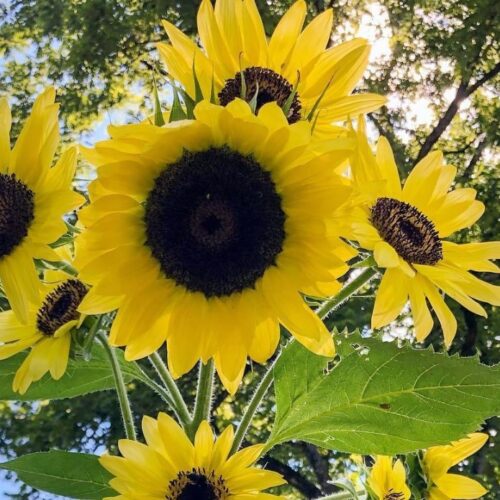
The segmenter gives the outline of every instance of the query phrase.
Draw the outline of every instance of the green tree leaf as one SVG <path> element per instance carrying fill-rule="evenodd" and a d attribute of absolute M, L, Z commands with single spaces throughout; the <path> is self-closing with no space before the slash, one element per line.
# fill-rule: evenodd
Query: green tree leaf
<path fill-rule="evenodd" d="M 275 368 L 275 384 L 277 416 L 268 446 L 294 439 L 300 439 L 325 448 L 352 453 L 394 455 L 450 442 L 478 429 L 484 419 L 497 414 L 500 410 L 500 367 L 482 366 L 476 358 L 460 358 L 425 350 L 417 350 L 355 335 L 348 340 L 356 349 L 351 352 L 344 348 L 345 356 L 329 371 L 327 359 L 316 356 L 295 342 L 287 347 Z"/>
<path fill-rule="evenodd" d="M 12 391 L 12 384 L 15 374 L 27 353 L 19 354 L 0 362 L 0 400 L 30 401 L 34 400 L 70 398 L 97 391 L 115 389 L 115 384 L 111 367 L 106 354 L 100 345 L 96 344 L 92 352 L 92 359 L 88 361 L 82 359 L 70 360 L 65 375 L 58 381 L 52 379 L 48 373 L 39 381 L 33 383 L 24 396 Z M 117 350 L 117 355 L 121 365 L 124 376 L 127 382 L 140 376 L 134 364 L 125 362 L 122 351 Z"/>
<path fill-rule="evenodd" d="M 22 481 L 35 488 L 55 494 L 82 500 L 99 500 L 106 496 L 115 496 L 116 492 L 109 487 L 108 483 L 112 477 L 99 463 L 97 456 L 88 454 L 59 451 L 51 451 L 25 455 L 8 462 L 0 464 L 0 468 L 15 472 Z"/>

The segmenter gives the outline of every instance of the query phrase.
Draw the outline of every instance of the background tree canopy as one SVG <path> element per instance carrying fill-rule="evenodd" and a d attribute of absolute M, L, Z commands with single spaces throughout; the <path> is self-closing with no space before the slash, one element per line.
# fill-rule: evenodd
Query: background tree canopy
<path fill-rule="evenodd" d="M 500 112 L 498 93 L 500 15 L 498 2 L 491 0 L 331 0 L 308 1 L 311 17 L 329 6 L 334 8 L 335 18 L 332 45 L 356 35 L 369 37 L 374 45 L 370 66 L 359 89 L 388 95 L 388 105 L 368 117 L 372 132 L 385 135 L 391 143 L 403 175 L 419 159 L 435 147 L 443 150 L 448 162 L 459 168 L 457 182 L 477 189 L 479 197 L 488 209 L 478 225 L 457 235 L 460 242 L 498 239 L 498 120 Z M 168 103 L 168 78 L 158 61 L 154 42 L 166 39 L 159 22 L 164 17 L 194 36 L 198 1 L 154 0 L 0 0 L 0 94 L 11 96 L 17 125 L 24 118 L 37 92 L 47 84 L 57 85 L 65 141 L 96 139 L 89 131 L 106 120 L 106 112 L 128 105 L 130 120 L 150 114 L 153 77 L 156 73 L 161 95 Z M 106 447 L 112 450 L 123 431 L 112 392 L 101 392 L 76 399 L 13 404 L 0 402 L 0 456 L 11 457 L 39 450 L 57 449 L 102 452 Z M 309 499 L 337 490 L 328 482 L 356 469 L 350 457 L 297 442 L 275 447 L 266 461 L 267 466 L 284 474 L 290 485 L 282 492 Z M 452 349 L 464 355 L 479 355 L 485 364 L 500 362 L 500 316 L 489 308 L 489 319 L 478 318 L 453 302 L 460 328 Z M 491 489 L 488 499 L 500 498 L 500 440 L 497 434 L 499 419 L 491 419 L 486 425 L 492 436 L 490 443 L 463 466 Z M 234 401 L 220 386 L 216 394 L 216 426 L 219 430 L 236 418 L 233 409 L 242 409 L 251 394 L 262 367 L 249 365 L 244 386 Z M 332 317 L 337 327 L 368 329 L 373 292 L 369 289 Z M 268 33 L 293 0 L 258 0 Z M 160 399 L 142 387 L 132 392 L 133 404 L 152 416 L 161 408 Z M 411 342 L 412 330 L 411 319 L 402 315 L 399 326 L 380 334 Z M 259 439 L 269 434 L 273 402 L 270 396 L 259 412 Z M 38 498 L 39 494 L 24 486 L 13 486 L 13 498 Z M 181 385 L 186 394 L 195 394 L 195 373 L 182 378 Z M 437 350 L 443 349 L 440 332 L 436 331 L 427 340 Z M 82 166 L 82 176 L 90 173 Z"/>

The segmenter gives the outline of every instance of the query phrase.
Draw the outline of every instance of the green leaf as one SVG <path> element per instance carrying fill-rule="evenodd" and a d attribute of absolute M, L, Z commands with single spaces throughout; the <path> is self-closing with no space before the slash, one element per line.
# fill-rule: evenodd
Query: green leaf
<path fill-rule="evenodd" d="M 51 451 L 25 455 L 8 462 L 0 464 L 0 468 L 15 472 L 21 481 L 35 488 L 51 493 L 81 500 L 99 500 L 106 496 L 114 496 L 118 493 L 109 487 L 108 483 L 113 476 L 100 465 L 97 456 L 87 454 L 58 451 Z"/>
<path fill-rule="evenodd" d="M 166 124 L 164 120 L 160 101 L 156 82 L 156 77 L 155 79 L 153 75 L 153 84 L 154 106 L 154 123 L 155 125 L 160 127 Z"/>
<path fill-rule="evenodd" d="M 175 85 L 172 85 L 173 95 L 173 101 L 171 109 L 170 114 L 169 122 L 172 122 L 186 119 L 186 114 L 183 108 L 179 97 L 179 93 Z"/>
<path fill-rule="evenodd" d="M 277 410 L 276 421 L 267 447 L 293 439 L 300 439 L 325 448 L 353 453 L 394 455 L 441 444 L 446 444 L 478 429 L 484 419 L 500 413 L 500 366 L 492 367 L 481 365 L 476 358 L 460 358 L 425 350 L 418 350 L 407 347 L 400 348 L 394 343 L 388 343 L 355 335 L 348 338 L 349 348 L 342 346 L 341 351 L 343 358 L 329 371 L 327 359 L 316 356 L 295 342 L 288 346 L 276 365 L 274 373 Z"/>
<path fill-rule="evenodd" d="M 101 346 L 96 344 L 92 352 L 92 357 L 89 362 L 82 359 L 70 360 L 65 375 L 58 381 L 52 379 L 50 374 L 46 374 L 40 381 L 33 383 L 25 394 L 21 395 L 12 391 L 12 384 L 15 374 L 27 354 L 22 353 L 2 361 L 0 365 L 0 400 L 8 400 L 25 401 L 49 399 L 59 399 L 70 398 L 97 391 L 106 390 L 115 388 L 113 373 L 106 354 Z M 129 363 L 124 360 L 123 351 L 117 350 L 117 355 L 121 365 L 126 383 L 141 376 L 134 363 Z"/>

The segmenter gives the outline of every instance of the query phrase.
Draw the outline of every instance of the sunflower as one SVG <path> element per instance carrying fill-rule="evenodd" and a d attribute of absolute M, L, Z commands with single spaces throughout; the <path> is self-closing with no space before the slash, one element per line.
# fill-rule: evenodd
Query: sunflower
<path fill-rule="evenodd" d="M 417 341 L 423 341 L 431 331 L 433 324 L 427 300 L 432 307 L 442 327 L 445 345 L 449 347 L 456 333 L 458 323 L 441 295 L 440 290 L 475 314 L 486 316 L 486 312 L 477 300 L 496 305 L 500 304 L 499 287 L 481 280 L 469 271 L 498 272 L 498 267 L 488 260 L 500 257 L 500 242 L 458 244 L 444 239 L 477 221 L 484 211 L 484 205 L 475 199 L 476 191 L 467 187 L 448 191 L 456 174 L 456 167 L 443 164 L 443 154 L 437 151 L 430 153 L 414 167 L 402 187 L 392 152 L 387 140 L 381 136 L 377 146 L 376 157 L 372 154 L 362 127 L 359 128 L 357 152 L 351 160 L 358 205 L 350 213 L 350 238 L 358 241 L 363 248 L 373 251 L 374 258 L 380 268 L 386 268 L 377 293 L 372 319 L 372 328 L 381 328 L 395 319 L 410 299 Z"/>
<path fill-rule="evenodd" d="M 398 460 L 393 464 L 392 458 L 387 456 L 377 456 L 368 478 L 368 485 L 374 496 L 378 500 L 408 500 L 410 497 L 410 491 L 406 483 L 406 473 L 405 468 L 402 462 Z"/>
<path fill-rule="evenodd" d="M 488 439 L 488 434 L 480 433 L 474 433 L 465 438 L 445 446 L 438 446 L 430 448 L 424 453 L 423 464 L 424 470 L 430 486 L 426 499 L 431 500 L 474 499 L 480 498 L 488 492 L 481 484 L 474 480 L 464 476 L 448 473 L 449 469 L 476 452 L 485 444 Z"/>
<path fill-rule="evenodd" d="M 189 371 L 200 358 L 205 362 L 212 357 L 224 385 L 233 393 L 242 377 L 247 355 L 258 362 L 264 362 L 276 351 L 280 322 L 303 344 L 318 354 L 330 356 L 334 353 L 333 340 L 322 322 L 303 301 L 300 293 L 321 297 L 334 294 L 341 287 L 335 279 L 348 270 L 345 262 L 356 253 L 337 236 L 331 218 L 339 205 L 346 201 L 351 191 L 347 182 L 333 171 L 332 165 L 344 163 L 350 142 L 334 141 L 321 154 L 312 150 L 310 124 L 304 121 L 290 126 L 277 103 L 267 103 L 255 117 L 248 104 L 238 98 L 225 108 L 205 101 L 195 107 L 196 120 L 178 121 L 161 128 L 146 124 L 110 128 L 111 139 L 97 144 L 94 150 L 82 150 L 89 160 L 98 167 L 98 177 L 91 187 L 92 203 L 81 211 L 80 219 L 87 227 L 78 240 L 77 260 L 82 279 L 94 285 L 79 308 L 89 314 L 119 309 L 109 336 L 112 345 L 126 345 L 125 357 L 131 361 L 153 353 L 166 339 L 169 365 L 175 378 Z"/>
<path fill-rule="evenodd" d="M 30 351 L 17 371 L 13 383 L 13 390 L 22 394 L 27 391 L 32 382 L 39 381 L 48 371 L 55 380 L 60 379 L 65 373 L 68 361 L 71 341 L 71 328 L 80 325 L 85 317 L 76 311 L 87 291 L 86 286 L 80 281 L 60 271 L 46 271 L 43 283 L 38 284 L 41 300 L 35 305 L 30 305 L 27 324 L 21 323 L 12 311 L 5 311 L 0 313 L 0 360 L 8 358 L 29 348 Z"/>
<path fill-rule="evenodd" d="M 10 140 L 11 115 L 7 100 L 0 98 L 0 280 L 13 310 L 24 324 L 28 322 L 30 303 L 38 303 L 38 279 L 33 259 L 38 258 L 55 261 L 60 259 L 48 245 L 54 242 L 67 231 L 62 215 L 82 205 L 84 198 L 70 189 L 76 165 L 76 148 L 68 148 L 52 169 L 50 165 L 59 141 L 58 116 L 58 105 L 54 103 L 55 89 L 49 88 L 36 99 L 30 116 L 26 121 L 14 147 L 11 152 Z"/>
<path fill-rule="evenodd" d="M 263 450 L 264 445 L 254 445 L 243 449 L 228 458 L 234 437 L 233 428 L 229 425 L 216 440 L 208 423 L 204 420 L 197 430 L 193 445 L 180 426 L 165 413 L 159 413 L 158 418 L 143 417 L 142 428 L 147 445 L 129 440 L 120 440 L 118 446 L 123 457 L 102 455 L 99 462 L 116 477 L 110 481 L 111 487 L 121 494 L 114 497 L 133 500 L 140 498 L 164 500 L 188 500 L 192 499 L 223 500 L 230 499 L 239 500 L 270 500 L 282 497 L 260 492 L 265 489 L 286 483 L 280 474 L 253 466 Z"/>
<path fill-rule="evenodd" d="M 275 102 L 285 111 L 289 123 L 314 116 L 317 134 L 333 133 L 329 123 L 375 110 L 385 103 L 385 97 L 373 94 L 350 94 L 361 77 L 368 63 L 370 47 L 366 40 L 358 38 L 327 49 L 333 22 L 332 10 L 328 9 L 315 18 L 302 30 L 307 11 L 306 1 L 296 1 L 281 19 L 268 42 L 262 21 L 254 0 L 216 0 L 214 9 L 210 0 L 203 0 L 198 13 L 198 32 L 204 51 L 172 24 L 166 21 L 162 22 L 172 45 L 159 43 L 158 48 L 171 76 L 181 84 L 192 100 L 217 98 L 220 104 L 225 105 L 239 97 L 254 103 L 257 110 L 266 103 Z"/>

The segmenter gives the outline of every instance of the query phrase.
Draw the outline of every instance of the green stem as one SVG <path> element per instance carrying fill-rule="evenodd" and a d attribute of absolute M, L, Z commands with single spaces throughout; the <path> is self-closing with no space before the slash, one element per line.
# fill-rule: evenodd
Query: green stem
<path fill-rule="evenodd" d="M 190 427 L 191 438 L 193 438 L 201 422 L 204 420 L 210 421 L 210 416 L 213 391 L 213 383 L 215 367 L 213 359 L 211 359 L 205 364 L 200 361 L 198 384 L 194 409 L 193 414 L 193 418 Z"/>
<path fill-rule="evenodd" d="M 174 406 L 173 408 L 180 422 L 185 429 L 189 426 L 191 419 L 188 409 L 180 391 L 172 376 L 165 365 L 160 355 L 156 352 L 155 352 L 149 356 L 149 361 L 155 369 L 170 395 Z"/>
<path fill-rule="evenodd" d="M 236 453 L 241 445 L 248 429 L 250 425 L 251 421 L 273 381 L 273 371 L 277 358 L 270 366 L 261 380 L 247 407 L 235 434 L 232 448 L 230 454 Z"/>
<path fill-rule="evenodd" d="M 83 343 L 83 348 L 84 358 L 88 361 L 90 358 L 90 352 L 92 348 L 92 345 L 97 334 L 101 327 L 104 317 L 105 316 L 101 315 L 96 318 L 93 318 L 94 320 L 91 326 Z"/>
<path fill-rule="evenodd" d="M 341 305 L 358 290 L 375 276 L 378 271 L 374 268 L 367 268 L 358 276 L 341 289 L 338 294 L 322 303 L 315 311 L 318 316 L 322 319 L 326 318 L 330 313 Z"/>
<path fill-rule="evenodd" d="M 236 432 L 231 454 L 237 451 L 241 445 L 254 415 L 271 385 L 273 380 L 273 370 L 276 363 L 279 358 L 279 355 L 275 361 L 268 369 L 261 380 L 244 414 Z M 365 284 L 377 273 L 376 269 L 370 268 L 361 273 L 359 276 L 350 282 L 340 291 L 338 295 L 327 300 L 316 310 L 316 313 L 322 320 L 333 310 L 338 307 L 346 300 Z M 291 342 L 295 342 L 292 338 Z"/>
<path fill-rule="evenodd" d="M 134 422 L 126 387 L 124 381 L 120 366 L 114 350 L 109 344 L 106 334 L 100 330 L 96 335 L 103 346 L 109 358 L 111 364 L 116 386 L 116 391 L 118 396 L 126 437 L 131 440 L 137 440 L 135 430 Z"/>
<path fill-rule="evenodd" d="M 134 362 L 135 366 L 137 370 L 141 374 L 139 378 L 144 384 L 154 391 L 171 407 L 174 412 L 176 412 L 175 404 L 170 394 L 166 389 L 156 382 L 150 378 L 148 374 L 143 370 L 137 362 Z"/>

